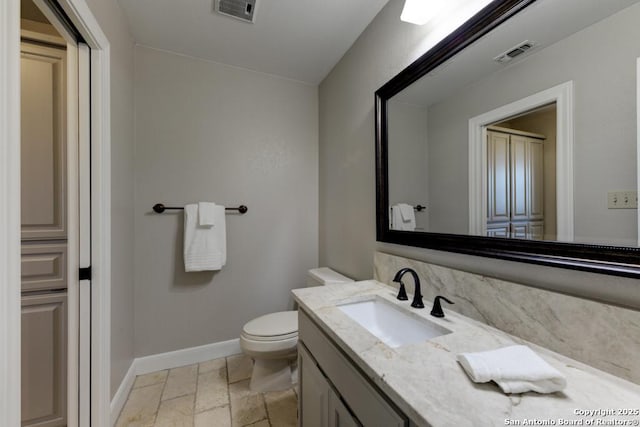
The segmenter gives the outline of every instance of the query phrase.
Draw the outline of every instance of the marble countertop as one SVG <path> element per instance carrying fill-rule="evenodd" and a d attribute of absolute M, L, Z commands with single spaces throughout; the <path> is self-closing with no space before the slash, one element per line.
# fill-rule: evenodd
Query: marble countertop
<path fill-rule="evenodd" d="M 376 281 L 371 280 L 344 284 L 298 289 L 292 291 L 300 306 L 378 387 L 417 425 L 447 426 L 560 425 L 640 425 L 640 415 L 622 415 L 619 410 L 640 411 L 640 386 L 596 369 L 446 309 L 446 317 L 440 319 L 429 315 L 431 302 L 425 300 L 425 309 L 418 310 L 410 307 L 410 301 L 396 301 L 396 289 Z M 471 381 L 456 360 L 457 353 L 491 350 L 514 344 L 525 344 L 567 377 L 567 387 L 561 392 L 544 395 L 532 392 L 516 395 L 505 395 L 494 382 L 478 384 Z M 413 315 L 427 319 L 453 332 L 427 341 L 395 348 L 389 347 L 341 311 L 335 305 L 371 299 L 378 297 L 406 308 Z"/>

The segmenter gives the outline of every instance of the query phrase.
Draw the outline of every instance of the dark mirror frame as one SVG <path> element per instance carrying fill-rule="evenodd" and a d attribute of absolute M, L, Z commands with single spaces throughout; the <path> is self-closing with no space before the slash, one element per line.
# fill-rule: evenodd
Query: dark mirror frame
<path fill-rule="evenodd" d="M 389 229 L 388 145 L 387 101 L 392 97 L 452 57 L 514 15 L 531 4 L 536 0 L 497 0 L 492 2 L 442 41 L 415 61 L 375 92 L 376 144 L 376 190 L 377 240 L 383 242 L 528 263 L 625 277 L 640 278 L 640 248 L 525 240 L 437 233 L 398 231 Z"/>

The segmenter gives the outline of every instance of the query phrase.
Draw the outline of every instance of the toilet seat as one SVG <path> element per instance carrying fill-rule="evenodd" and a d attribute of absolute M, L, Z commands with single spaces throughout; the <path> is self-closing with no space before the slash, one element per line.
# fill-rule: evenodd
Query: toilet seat
<path fill-rule="evenodd" d="M 286 311 L 267 314 L 256 318 L 244 325 L 240 338 L 240 344 L 244 351 L 250 355 L 271 358 L 282 357 L 289 354 L 294 355 L 296 351 L 298 338 L 298 322 L 297 311 Z"/>
<path fill-rule="evenodd" d="M 267 341 L 282 340 L 290 338 L 297 337 L 298 333 L 298 320 L 297 311 L 284 311 L 282 312 L 277 312 L 264 315 L 250 321 L 245 324 L 241 334 L 255 341 Z"/>

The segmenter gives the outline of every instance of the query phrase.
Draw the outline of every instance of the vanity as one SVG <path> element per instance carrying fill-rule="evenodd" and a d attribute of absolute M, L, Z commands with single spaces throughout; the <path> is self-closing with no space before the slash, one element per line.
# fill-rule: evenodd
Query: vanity
<path fill-rule="evenodd" d="M 548 425 L 587 425 L 592 421 L 623 421 L 636 426 L 640 419 L 633 411 L 640 411 L 640 386 L 634 384 L 446 309 L 446 316 L 440 319 L 429 316 L 430 301 L 424 301 L 427 308 L 419 310 L 409 307 L 409 302 L 396 300 L 396 289 L 374 280 L 293 290 L 293 294 L 299 305 L 299 373 L 300 377 L 299 414 L 301 426 L 473 426 L 524 425 L 525 420 L 536 422 L 548 421 Z M 471 381 L 456 360 L 457 353 L 490 350 L 515 344 L 527 345 L 546 361 L 565 375 L 568 386 L 561 392 L 546 395 L 534 393 L 504 395 L 495 383 L 476 384 Z M 434 325 L 443 333 L 433 338 L 397 345 L 375 335 L 344 312 L 344 306 L 363 301 L 373 301 L 393 308 L 429 327 Z M 588 415 L 590 410 L 621 410 L 609 416 Z M 630 415 L 624 415 L 624 410 L 631 410 Z"/>

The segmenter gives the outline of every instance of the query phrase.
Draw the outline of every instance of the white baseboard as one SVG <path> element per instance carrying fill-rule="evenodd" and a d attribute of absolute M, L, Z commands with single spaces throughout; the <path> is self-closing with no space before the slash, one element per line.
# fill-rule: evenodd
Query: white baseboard
<path fill-rule="evenodd" d="M 114 425 L 121 411 L 125 404 L 131 389 L 135 381 L 136 376 L 148 373 L 202 362 L 218 358 L 239 354 L 242 352 L 238 339 L 237 339 L 195 347 L 164 353 L 146 356 L 134 359 L 111 402 L 111 415 L 112 425 Z"/>
<path fill-rule="evenodd" d="M 203 362 L 209 360 L 241 353 L 239 338 L 227 341 L 221 342 L 195 347 L 164 353 L 141 357 L 136 359 L 136 375 L 139 375 L 161 370 Z"/>
<path fill-rule="evenodd" d="M 111 401 L 110 411 L 111 417 L 111 426 L 115 425 L 118 417 L 128 398 L 131 389 L 135 381 L 136 375 L 136 360 L 134 359 L 131 364 L 121 383 Z"/>

